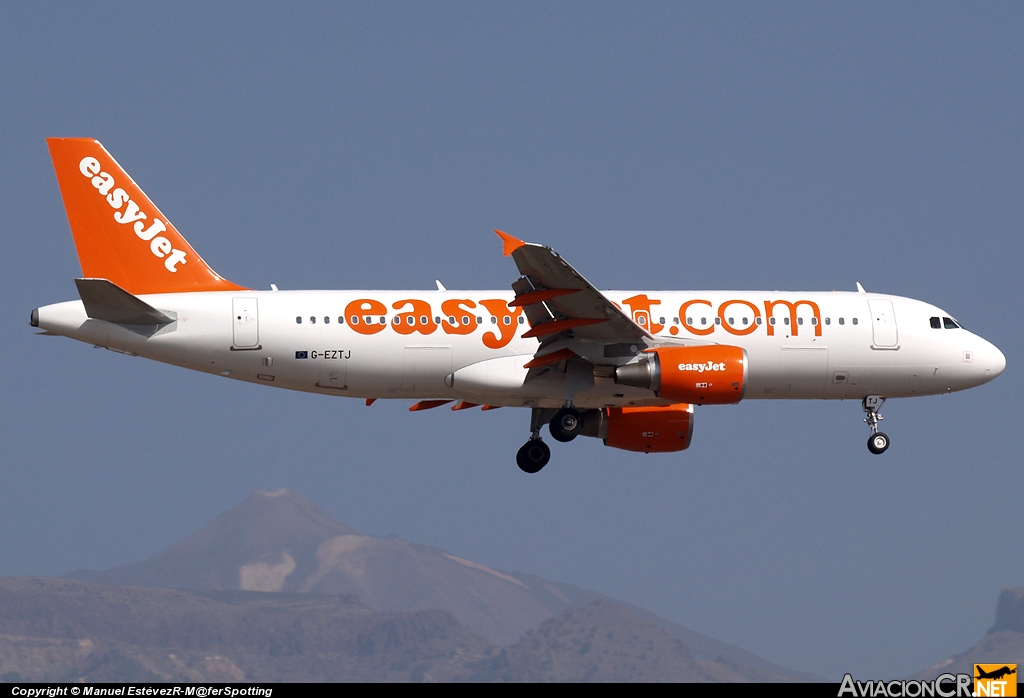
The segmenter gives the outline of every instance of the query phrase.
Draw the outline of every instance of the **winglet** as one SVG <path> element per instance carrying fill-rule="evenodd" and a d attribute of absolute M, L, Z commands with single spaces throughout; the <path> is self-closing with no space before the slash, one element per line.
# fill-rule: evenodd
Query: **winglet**
<path fill-rule="evenodd" d="M 866 293 L 865 289 L 864 288 L 860 283 L 861 282 L 856 282 L 857 292 L 862 294 Z"/>
<path fill-rule="evenodd" d="M 503 256 L 510 256 L 513 252 L 526 244 L 525 242 L 499 230 L 493 231 L 503 240 Z"/>

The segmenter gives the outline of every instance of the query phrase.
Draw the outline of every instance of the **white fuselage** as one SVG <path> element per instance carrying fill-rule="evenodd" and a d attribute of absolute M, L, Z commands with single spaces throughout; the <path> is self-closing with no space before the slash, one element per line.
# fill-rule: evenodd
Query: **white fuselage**
<path fill-rule="evenodd" d="M 529 327 L 518 309 L 507 307 L 512 291 L 246 291 L 140 295 L 141 300 L 177 319 L 154 332 L 152 328 L 132 328 L 88 318 L 81 300 L 40 307 L 37 325 L 45 331 L 170 364 L 240 380 L 308 392 L 365 398 L 453 399 L 505 406 L 561 407 L 565 399 L 565 374 L 553 370 L 524 383 L 527 363 L 538 349 L 538 340 L 520 337 Z M 741 291 L 607 291 L 604 295 L 629 313 L 634 321 L 664 343 L 728 344 L 745 348 L 749 361 L 745 399 L 859 399 L 869 395 L 907 397 L 963 390 L 993 380 L 1006 366 L 1002 353 L 985 339 L 957 327 L 932 328 L 933 317 L 943 324 L 949 314 L 927 303 L 901 297 L 862 293 L 804 293 Z M 596 376 L 592 387 L 575 395 L 574 403 L 581 408 L 666 404 L 649 391 L 616 384 L 611 377 Z"/>

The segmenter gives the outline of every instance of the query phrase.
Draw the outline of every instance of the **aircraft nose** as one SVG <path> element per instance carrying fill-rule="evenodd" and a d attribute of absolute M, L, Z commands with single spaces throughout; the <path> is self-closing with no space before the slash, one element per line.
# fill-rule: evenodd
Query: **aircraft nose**
<path fill-rule="evenodd" d="M 984 372 L 985 380 L 991 380 L 1000 375 L 1006 367 L 1006 360 L 1004 354 L 996 347 L 992 344 L 986 341 L 984 349 L 982 353 L 982 365 Z"/>

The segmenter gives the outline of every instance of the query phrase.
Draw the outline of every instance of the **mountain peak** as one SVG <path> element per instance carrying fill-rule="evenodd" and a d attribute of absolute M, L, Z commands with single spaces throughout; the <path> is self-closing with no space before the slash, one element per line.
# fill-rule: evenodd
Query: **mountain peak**
<path fill-rule="evenodd" d="M 271 592 L 293 592 L 333 596 L 352 595 L 371 610 L 385 613 L 439 610 L 448 611 L 489 642 L 504 645 L 516 643 L 526 631 L 567 610 L 607 598 L 597 592 L 528 575 L 497 570 L 436 548 L 391 538 L 363 535 L 337 520 L 298 493 L 283 489 L 275 491 L 258 491 L 199 530 L 151 559 L 101 572 L 73 572 L 65 577 L 88 582 L 119 586 Z M 802 678 L 741 650 L 663 620 L 639 609 L 624 610 L 610 601 L 562 618 L 563 632 L 582 633 L 598 615 L 605 624 L 621 625 L 625 622 L 658 625 L 693 648 L 697 661 L 725 655 L 763 676 Z M 695 658 L 651 630 L 668 653 L 691 665 Z"/>
<path fill-rule="evenodd" d="M 282 489 L 274 492 L 255 491 L 236 506 L 181 541 L 146 561 L 101 572 L 75 572 L 66 576 L 82 580 L 116 585 L 159 586 L 179 588 L 226 589 L 250 588 L 276 591 L 274 581 L 297 571 L 302 578 L 317 569 L 316 550 L 325 541 L 341 536 L 358 535 L 357 531 L 345 525 L 293 490 Z"/>

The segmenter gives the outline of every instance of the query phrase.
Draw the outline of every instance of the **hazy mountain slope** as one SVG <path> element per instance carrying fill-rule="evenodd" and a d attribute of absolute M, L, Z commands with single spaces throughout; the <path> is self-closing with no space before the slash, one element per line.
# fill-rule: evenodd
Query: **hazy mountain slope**
<path fill-rule="evenodd" d="M 1002 590 L 997 604 L 995 624 L 978 644 L 963 652 L 942 661 L 917 674 L 914 678 L 932 679 L 942 673 L 972 673 L 974 663 L 982 663 L 1017 664 L 1024 668 L 1024 588 Z"/>
<path fill-rule="evenodd" d="M 275 581 L 291 565 L 288 575 L 304 579 L 317 572 L 316 549 L 324 540 L 357 533 L 335 519 L 295 492 L 282 490 L 274 493 L 257 492 L 191 535 L 148 560 L 100 572 L 78 571 L 65 576 L 86 581 L 118 585 L 203 589 L 257 589 L 262 586 L 276 586 Z M 239 571 L 246 566 L 256 564 L 249 571 L 247 585 L 243 586 Z M 293 563 L 288 563 L 280 554 L 285 550 Z"/>
<path fill-rule="evenodd" d="M 200 591 L 96 585 L 78 581 L 35 578 L 0 578 L 0 680 L 24 682 L 65 681 L 505 681 L 743 681 L 747 677 L 728 664 L 695 659 L 686 644 L 612 602 L 602 601 L 552 617 L 518 643 L 505 648 L 489 644 L 446 612 L 380 613 L 368 609 L 350 596 L 228 591 Z M 761 680 L 781 680 L 772 674 Z"/>
<path fill-rule="evenodd" d="M 796 671 L 770 662 L 748 651 L 664 619 L 649 611 L 633 604 L 609 597 L 591 590 L 518 572 L 507 572 L 512 576 L 526 583 L 539 595 L 545 595 L 552 600 L 557 599 L 576 607 L 581 607 L 599 600 L 610 601 L 639 617 L 652 621 L 660 629 L 687 644 L 695 658 L 699 660 L 713 660 L 718 663 L 731 665 L 746 678 L 753 681 L 774 681 L 780 676 L 792 681 L 807 682 L 825 682 L 824 678 L 809 673 Z"/>
<path fill-rule="evenodd" d="M 269 494 L 256 492 L 236 507 L 174 546 L 146 561 L 101 572 L 77 571 L 65 576 L 73 579 L 123 586 L 160 586 L 173 588 L 272 591 L 335 594 L 356 593 L 362 602 L 377 611 L 447 610 L 490 641 L 505 644 L 516 641 L 523 633 L 572 604 L 549 593 L 539 593 L 514 577 L 430 547 L 411 544 L 400 539 L 364 536 L 332 518 L 295 492 L 283 491 Z"/>
<path fill-rule="evenodd" d="M 304 680 L 453 680 L 465 675 L 464 664 L 488 655 L 488 643 L 458 623 L 452 614 L 441 611 L 384 614 L 372 611 L 350 597 L 242 592 L 205 592 L 95 585 L 77 581 L 34 578 L 0 578 L 0 679 L 26 681 L 76 680 L 84 675 L 89 681 L 214 680 L 289 681 Z"/>
<path fill-rule="evenodd" d="M 546 621 L 515 645 L 504 650 L 474 675 L 474 679 L 484 681 L 531 682 L 605 682 L 650 681 L 682 682 L 745 681 L 744 677 L 722 666 L 702 666 L 683 642 L 670 636 L 648 619 L 643 619 L 610 602 L 598 601 L 582 608 L 572 608 Z"/>
<path fill-rule="evenodd" d="M 65 576 L 73 579 L 122 586 L 157 586 L 173 588 L 296 592 L 327 594 L 354 594 L 371 609 L 387 612 L 439 609 L 453 612 L 461 622 L 490 642 L 509 645 L 550 617 L 607 597 L 594 591 L 525 574 L 497 571 L 430 546 L 413 544 L 400 539 L 364 536 L 328 515 L 299 494 L 285 490 L 272 493 L 257 492 L 203 528 L 149 560 L 100 572 L 78 571 Z M 689 643 L 698 659 L 725 660 L 746 668 L 750 676 L 760 672 L 800 680 L 819 680 L 812 676 L 779 667 L 748 652 L 667 621 L 637 607 L 621 604 L 648 618 L 670 634 Z"/>

